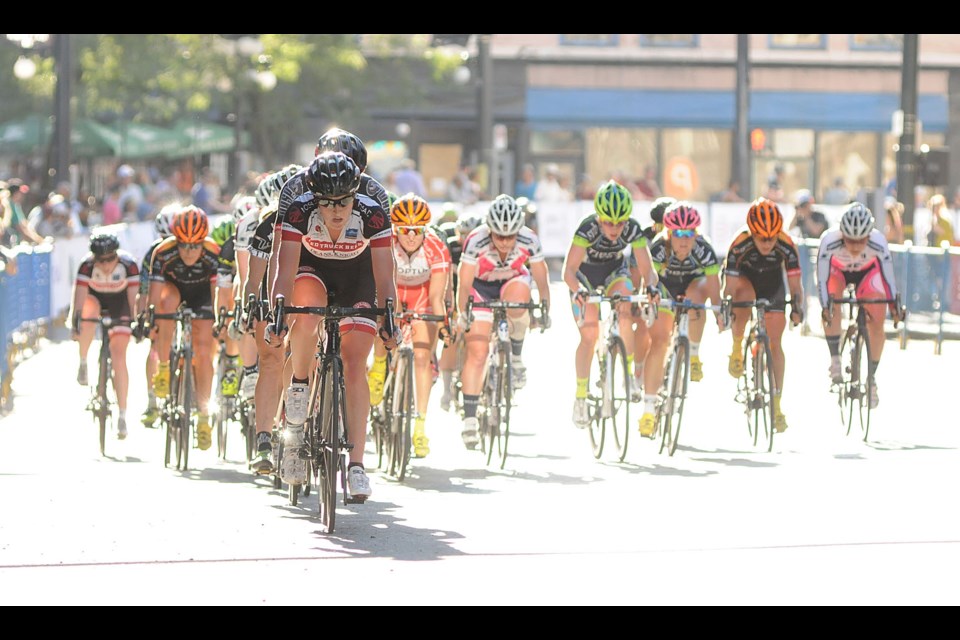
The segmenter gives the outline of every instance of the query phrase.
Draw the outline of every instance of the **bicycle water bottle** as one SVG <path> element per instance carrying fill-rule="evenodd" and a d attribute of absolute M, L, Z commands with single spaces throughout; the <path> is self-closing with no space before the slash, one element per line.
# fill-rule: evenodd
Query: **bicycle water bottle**
<path fill-rule="evenodd" d="M 509 328 L 506 319 L 499 321 L 497 330 L 498 336 L 499 341 L 505 343 L 509 341 Z"/>

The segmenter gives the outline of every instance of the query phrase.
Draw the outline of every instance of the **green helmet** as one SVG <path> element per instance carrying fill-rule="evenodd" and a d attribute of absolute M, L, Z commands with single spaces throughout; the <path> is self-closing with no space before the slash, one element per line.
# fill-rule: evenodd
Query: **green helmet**
<path fill-rule="evenodd" d="M 594 199 L 594 208 L 598 217 L 603 221 L 618 223 L 627 220 L 631 215 L 633 203 L 630 193 L 626 188 L 615 181 L 610 180 L 599 188 Z"/>
<path fill-rule="evenodd" d="M 397 194 L 389 190 L 386 190 L 388 201 L 388 205 L 389 209 L 392 209 L 393 205 L 399 198 Z"/>
<path fill-rule="evenodd" d="M 222 247 L 226 242 L 228 240 L 234 236 L 236 228 L 232 216 L 227 216 L 222 219 L 212 231 L 211 236 L 218 246 Z"/>

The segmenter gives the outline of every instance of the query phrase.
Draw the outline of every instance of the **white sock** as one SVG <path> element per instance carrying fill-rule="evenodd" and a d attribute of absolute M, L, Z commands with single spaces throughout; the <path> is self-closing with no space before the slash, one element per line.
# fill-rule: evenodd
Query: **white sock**
<path fill-rule="evenodd" d="M 656 414 L 656 405 L 657 395 L 645 394 L 644 397 L 644 413 Z"/>
<path fill-rule="evenodd" d="M 118 409 L 118 418 L 124 420 L 125 422 L 126 413 L 126 409 Z"/>
<path fill-rule="evenodd" d="M 698 357 L 700 344 L 699 342 L 694 342 L 690 341 L 690 357 Z"/>

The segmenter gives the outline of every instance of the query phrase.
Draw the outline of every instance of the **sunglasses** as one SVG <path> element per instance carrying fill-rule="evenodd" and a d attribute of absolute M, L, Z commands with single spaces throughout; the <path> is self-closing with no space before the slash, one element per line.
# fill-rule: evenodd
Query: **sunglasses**
<path fill-rule="evenodd" d="M 344 208 L 350 206 L 353 200 L 353 196 L 347 196 L 339 199 L 321 198 L 316 199 L 318 206 L 325 207 L 337 207 Z"/>
<path fill-rule="evenodd" d="M 399 225 L 394 227 L 399 233 L 403 235 L 414 236 L 420 236 L 426 234 L 426 227 L 422 226 L 403 226 Z"/>
<path fill-rule="evenodd" d="M 625 225 L 627 221 L 626 220 L 618 222 L 609 221 L 601 220 L 601 224 L 607 227 L 612 227 L 617 228 L 621 227 Z"/>
<path fill-rule="evenodd" d="M 178 248 L 186 250 L 197 250 L 203 247 L 203 242 L 193 243 L 186 243 L 180 242 L 178 244 Z"/>
<path fill-rule="evenodd" d="M 492 238 L 496 241 L 505 242 L 516 238 L 516 235 L 503 235 L 495 233 L 491 233 Z"/>
<path fill-rule="evenodd" d="M 118 258 L 118 254 L 114 253 L 114 254 L 96 257 L 95 258 L 95 262 L 100 263 L 108 263 Z"/>
<path fill-rule="evenodd" d="M 681 238 L 691 238 L 696 235 L 696 231 L 693 229 L 675 229 L 671 231 L 672 237 Z"/>

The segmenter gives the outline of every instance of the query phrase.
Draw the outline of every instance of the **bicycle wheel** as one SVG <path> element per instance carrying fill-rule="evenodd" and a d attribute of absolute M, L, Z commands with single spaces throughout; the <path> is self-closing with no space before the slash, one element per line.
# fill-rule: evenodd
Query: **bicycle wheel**
<path fill-rule="evenodd" d="M 843 367 L 844 381 L 839 387 L 839 405 L 842 423 L 846 428 L 847 436 L 851 432 L 855 407 L 860 390 L 859 369 L 859 363 L 857 349 L 857 344 L 859 337 L 859 332 L 855 330 L 844 332 L 840 348 L 841 359 L 848 354 Z"/>
<path fill-rule="evenodd" d="M 180 428 L 178 396 L 179 390 L 179 366 L 177 356 L 172 353 L 170 359 L 170 383 L 168 396 L 164 402 L 162 414 L 166 427 L 165 451 L 164 462 L 165 466 L 170 466 L 173 453 L 177 468 L 180 464 L 179 443 L 179 436 Z"/>
<path fill-rule="evenodd" d="M 340 417 L 341 409 L 340 405 L 341 399 L 338 386 L 336 382 L 340 375 L 339 363 L 334 357 L 322 372 L 321 382 L 318 438 L 314 445 L 318 455 L 317 461 L 319 474 L 318 487 L 318 505 L 321 522 L 328 534 L 333 533 L 335 525 L 339 459 Z"/>
<path fill-rule="evenodd" d="M 768 452 L 772 450 L 775 429 L 774 428 L 775 419 L 773 401 L 773 393 L 775 386 L 772 364 L 772 357 L 768 338 L 764 335 L 758 342 L 759 346 L 756 351 L 752 364 L 754 380 L 754 386 L 758 407 L 755 413 L 754 427 L 755 431 L 755 442 L 762 433 L 763 439 L 759 441 L 759 447 L 765 447 Z"/>
<path fill-rule="evenodd" d="M 255 405 L 248 401 L 244 400 L 240 405 L 241 424 L 245 440 L 246 459 L 249 467 L 250 462 L 253 458 L 256 452 L 256 420 Z"/>
<path fill-rule="evenodd" d="M 488 465 L 492 460 L 491 456 L 495 447 L 500 460 L 499 468 L 504 470 L 508 450 L 510 413 L 512 402 L 512 359 L 508 350 L 504 349 L 500 351 L 499 389 L 496 395 L 498 421 L 492 425 L 491 433 L 492 437 L 488 454 Z"/>
<path fill-rule="evenodd" d="M 404 351 L 397 366 L 393 398 L 394 404 L 390 435 L 395 455 L 394 474 L 400 482 L 404 480 L 410 457 L 412 430 L 415 409 L 414 405 L 413 356 L 412 351 Z"/>
<path fill-rule="evenodd" d="M 496 347 L 491 347 L 491 354 L 488 359 L 481 392 L 480 403 L 477 414 L 478 420 L 480 447 L 481 452 L 487 455 L 487 463 L 489 464 L 491 454 L 490 444 L 492 443 L 494 426 L 499 419 L 497 415 L 498 410 L 499 372 L 498 368 L 493 362 Z"/>
<path fill-rule="evenodd" d="M 622 462 L 626 459 L 630 427 L 630 417 L 629 413 L 631 392 L 630 387 L 632 376 L 627 363 L 626 348 L 621 338 L 617 336 L 612 339 L 607 347 L 606 368 L 603 391 L 604 402 L 601 406 L 601 411 L 604 421 L 609 420 L 617 452 L 617 460 Z"/>
<path fill-rule="evenodd" d="M 110 365 L 109 358 L 102 354 L 99 360 L 99 376 L 97 386 L 97 399 L 95 405 L 95 414 L 97 418 L 99 430 L 99 442 L 101 456 L 105 455 L 105 444 L 107 429 L 107 423 L 111 413 L 109 402 L 107 395 L 107 386 L 110 373 Z"/>
<path fill-rule="evenodd" d="M 687 339 L 681 337 L 676 340 L 668 378 L 667 395 L 665 402 L 663 425 L 665 430 L 661 446 L 661 453 L 666 446 L 669 456 L 674 455 L 678 442 L 687 385 L 689 354 L 689 347 Z"/>
<path fill-rule="evenodd" d="M 872 355 L 868 334 L 865 330 L 858 332 L 854 350 L 855 354 L 855 368 L 858 375 L 858 386 L 857 395 L 859 420 L 863 437 L 863 442 L 867 440 L 869 430 L 871 413 L 870 400 L 873 391 L 874 379 L 869 373 L 869 365 Z"/>
<path fill-rule="evenodd" d="M 179 415 L 181 424 L 178 443 L 178 468 L 183 471 L 187 470 L 188 466 L 189 451 L 192 445 L 192 436 L 191 432 L 193 400 L 192 365 L 192 353 L 188 350 L 181 361 L 183 366 L 179 380 L 178 404 L 180 411 Z"/>
<path fill-rule="evenodd" d="M 380 431 L 383 452 L 381 469 L 388 475 L 396 477 L 398 462 L 398 452 L 396 448 L 396 441 L 393 437 L 393 427 L 395 423 L 395 417 L 399 410 L 398 405 L 397 393 L 399 362 L 389 359 L 387 375 L 384 385 L 384 395 L 379 411 L 379 424 L 374 426 Z"/>
<path fill-rule="evenodd" d="M 607 387 L 605 377 L 608 367 L 607 360 L 610 356 L 608 351 L 598 351 L 592 361 L 589 379 L 588 394 L 588 402 L 592 412 L 589 429 L 592 452 L 595 458 L 599 459 L 602 455 L 605 443 L 606 423 L 602 416 L 603 400 L 603 394 Z M 594 395 L 593 390 L 600 388 L 600 396 Z"/>

